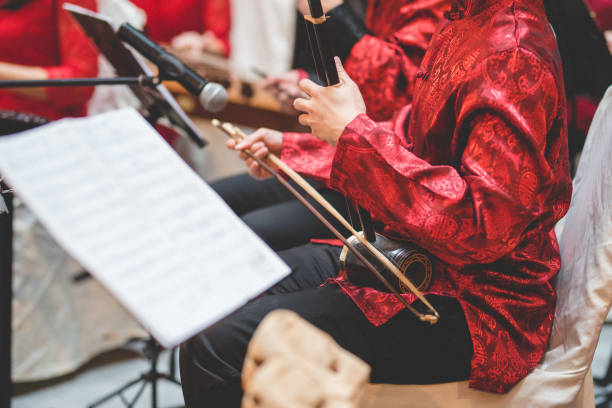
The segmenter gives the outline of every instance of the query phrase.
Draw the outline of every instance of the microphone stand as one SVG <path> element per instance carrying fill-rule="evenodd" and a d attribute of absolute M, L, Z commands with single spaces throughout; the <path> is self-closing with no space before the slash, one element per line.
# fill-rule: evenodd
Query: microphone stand
<path fill-rule="evenodd" d="M 126 85 L 131 86 L 136 86 L 140 88 L 147 88 L 153 90 L 165 79 L 160 71 L 159 76 L 146 75 L 113 77 L 107 78 L 72 78 L 58 79 L 36 80 L 0 80 L 0 89 L 19 88 L 56 87 L 77 87 L 100 86 Z M 152 109 L 156 105 L 152 105 L 148 110 L 147 114 L 142 114 L 150 124 L 154 126 L 163 113 L 156 109 Z M 199 139 L 191 137 L 201 148 L 205 143 Z M 173 80 L 171 77 L 166 79 Z"/>
<path fill-rule="evenodd" d="M 78 78 L 64 79 L 42 80 L 0 80 L 0 89 L 11 88 L 55 87 L 72 87 L 87 86 L 110 85 L 131 85 L 155 87 L 161 83 L 161 79 L 156 76 L 151 76 L 142 75 L 135 77 L 92 78 Z"/>

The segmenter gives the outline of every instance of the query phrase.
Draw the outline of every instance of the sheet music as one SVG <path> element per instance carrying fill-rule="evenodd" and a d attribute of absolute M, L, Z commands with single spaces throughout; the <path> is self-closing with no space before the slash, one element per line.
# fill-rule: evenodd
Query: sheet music
<path fill-rule="evenodd" d="M 17 135 L 0 138 L 0 173 L 64 248 L 111 291 L 154 336 L 165 347 L 176 345 L 233 311 L 287 275 L 290 270 L 273 251 L 267 247 L 179 157 L 135 110 L 126 109 L 84 119 L 66 119 Z"/>

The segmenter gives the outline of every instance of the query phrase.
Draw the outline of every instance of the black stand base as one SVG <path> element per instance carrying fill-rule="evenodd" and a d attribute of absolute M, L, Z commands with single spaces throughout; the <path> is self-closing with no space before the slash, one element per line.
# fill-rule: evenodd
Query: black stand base
<path fill-rule="evenodd" d="M 88 406 L 88 408 L 95 408 L 116 397 L 120 398 L 126 408 L 132 408 L 141 397 L 147 384 L 151 384 L 151 408 L 158 408 L 158 399 L 157 388 L 158 380 L 165 380 L 180 386 L 182 385 L 175 375 L 175 349 L 171 350 L 170 369 L 168 374 L 157 372 L 157 364 L 160 353 L 164 350 L 154 339 L 150 338 L 145 341 L 144 354 L 150 362 L 150 370 L 142 374 L 136 379 L 132 380 L 115 391 L 99 399 L 99 400 Z M 129 401 L 123 393 L 134 386 L 139 386 L 138 391 Z"/>
<path fill-rule="evenodd" d="M 11 378 L 11 350 L 12 344 L 11 339 L 12 333 L 11 329 L 12 323 L 12 215 L 12 202 L 12 194 L 4 194 L 4 200 L 8 208 L 8 213 L 0 214 L 0 408 L 9 408 L 11 405 L 11 397 L 13 394 L 13 386 Z M 2 197 L 1 191 L 9 187 L 0 182 L 0 200 Z"/>

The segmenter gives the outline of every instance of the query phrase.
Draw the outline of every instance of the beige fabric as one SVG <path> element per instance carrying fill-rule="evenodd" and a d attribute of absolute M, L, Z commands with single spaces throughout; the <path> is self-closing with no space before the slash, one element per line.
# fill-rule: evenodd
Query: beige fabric
<path fill-rule="evenodd" d="M 296 17 L 296 0 L 231 0 L 232 14 L 231 47 L 231 60 L 234 72 L 243 79 L 254 81 L 259 79 L 251 70 L 257 68 L 270 75 L 279 75 L 289 70 L 292 60 L 295 37 Z"/>
<path fill-rule="evenodd" d="M 501 408 L 520 407 L 538 408 L 543 407 L 594 407 L 593 387 L 590 367 L 604 320 L 609 312 L 612 301 L 612 86 L 607 92 L 598 109 L 589 133 L 575 179 L 571 206 L 566 216 L 556 228 L 562 256 L 562 269 L 556 280 L 558 299 L 549 349 L 543 360 L 534 371 L 505 395 L 496 395 L 468 389 L 467 382 L 422 386 L 396 386 L 386 385 L 370 386 L 366 407 L 491 407 Z"/>
<path fill-rule="evenodd" d="M 360 408 L 473 408 L 516 407 L 527 408 L 544 406 L 541 399 L 527 400 L 523 398 L 516 400 L 513 393 L 501 396 L 469 389 L 467 381 L 436 385 L 410 386 L 394 385 L 370 384 Z M 584 386 L 574 402 L 570 405 L 560 405 L 554 394 L 548 394 L 549 401 L 547 407 L 568 406 L 575 408 L 593 408 L 595 404 L 593 394 L 593 382 L 590 370 L 585 378 Z M 563 392 L 563 383 L 559 383 L 559 392 Z"/>
<path fill-rule="evenodd" d="M 78 282 L 73 282 L 73 277 L 83 272 L 83 268 L 59 247 L 30 211 L 16 199 L 14 215 L 14 246 L 13 359 L 12 374 L 14 382 L 36 381 L 67 374 L 101 352 L 115 348 L 125 343 L 127 339 L 143 336 L 147 334 L 136 322 L 99 283 L 92 278 Z"/>

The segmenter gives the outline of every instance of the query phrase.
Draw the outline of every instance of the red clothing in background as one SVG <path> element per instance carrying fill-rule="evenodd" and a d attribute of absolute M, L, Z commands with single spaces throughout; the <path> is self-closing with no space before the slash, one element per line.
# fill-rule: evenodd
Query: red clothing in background
<path fill-rule="evenodd" d="M 353 47 L 349 56 L 345 62 L 345 68 L 347 72 L 360 88 L 368 109 L 368 115 L 375 120 L 389 120 L 397 110 L 411 102 L 417 73 L 422 59 L 437 25 L 443 17 L 443 13 L 449 9 L 451 4 L 451 0 L 369 0 L 365 24 L 371 35 L 365 35 Z"/>
<path fill-rule="evenodd" d="M 98 70 L 98 55 L 97 50 L 74 19 L 61 8 L 64 3 L 71 3 L 94 10 L 96 6 L 95 0 L 34 0 L 17 10 L 13 11 L 0 9 L 0 62 L 42 67 L 47 73 L 50 79 L 83 77 L 96 77 Z M 15 94 L 7 90 L 0 90 L 0 109 L 31 113 L 51 119 L 56 119 L 67 116 L 82 116 L 86 114 L 86 104 L 93 92 L 93 87 L 76 87 L 74 88 L 46 88 L 49 101 L 39 101 Z"/>
<path fill-rule="evenodd" d="M 328 181 L 329 185 L 362 205 L 386 225 L 385 233 L 414 241 L 435 256 L 433 293 L 456 297 L 463 307 L 473 341 L 470 386 L 480 389 L 503 393 L 534 369 L 547 348 L 557 296 L 550 282 L 559 270 L 561 261 L 553 225 L 567 212 L 572 191 L 568 168 L 566 109 L 560 57 L 541 0 L 456 0 L 459 10 L 439 27 L 423 60 L 423 69 L 415 86 L 413 104 L 400 111 L 393 122 L 379 123 L 361 114 L 347 126 L 335 149 L 310 135 L 285 134 L 281 158 L 298 172 Z M 359 287 L 338 279 L 338 283 L 374 325 L 384 324 L 404 307 L 392 295 L 365 287 Z"/>
<path fill-rule="evenodd" d="M 231 23 L 230 5 L 229 0 L 131 0 L 134 4 L 143 9 L 147 15 L 147 22 L 146 29 L 151 38 L 159 42 L 168 43 L 176 36 L 187 31 L 195 31 L 201 33 L 212 31 L 224 44 L 229 54 L 230 47 L 229 39 Z"/>

